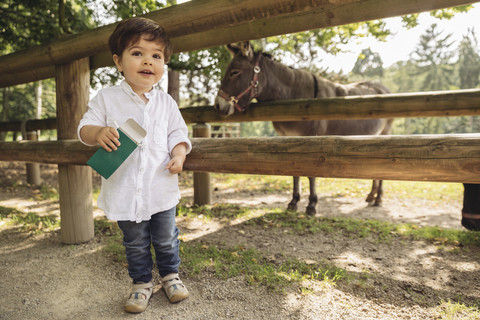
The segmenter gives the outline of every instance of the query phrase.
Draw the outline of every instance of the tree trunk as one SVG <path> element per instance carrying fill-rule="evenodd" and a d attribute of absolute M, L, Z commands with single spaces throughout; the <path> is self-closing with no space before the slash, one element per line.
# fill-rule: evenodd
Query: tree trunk
<path fill-rule="evenodd" d="M 43 90 L 42 85 L 42 81 L 38 81 L 36 84 L 36 108 L 35 119 L 41 119 L 42 109 L 42 94 Z"/>
<path fill-rule="evenodd" d="M 177 105 L 180 105 L 180 74 L 178 71 L 169 69 L 168 72 L 168 93 L 177 103 Z"/>
<path fill-rule="evenodd" d="M 0 115 L 1 122 L 6 122 L 8 119 L 8 109 L 9 93 L 9 89 L 10 88 L 6 87 L 2 89 L 3 93 L 3 102 L 2 111 Z M 0 132 L 0 141 L 5 141 L 6 133 L 7 132 Z"/>

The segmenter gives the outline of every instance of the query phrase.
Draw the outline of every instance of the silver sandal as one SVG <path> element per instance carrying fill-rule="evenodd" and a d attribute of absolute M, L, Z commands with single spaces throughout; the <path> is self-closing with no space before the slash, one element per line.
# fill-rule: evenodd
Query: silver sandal
<path fill-rule="evenodd" d="M 163 289 L 165 292 L 170 302 L 173 303 L 179 302 L 185 299 L 189 296 L 189 293 L 182 281 L 179 278 L 178 273 L 171 273 L 161 279 Z"/>
<path fill-rule="evenodd" d="M 125 304 L 125 311 L 131 313 L 139 313 L 144 311 L 147 307 L 150 299 L 153 293 L 153 285 L 152 281 L 147 283 L 143 283 L 133 284 L 132 287 L 130 296 Z"/>

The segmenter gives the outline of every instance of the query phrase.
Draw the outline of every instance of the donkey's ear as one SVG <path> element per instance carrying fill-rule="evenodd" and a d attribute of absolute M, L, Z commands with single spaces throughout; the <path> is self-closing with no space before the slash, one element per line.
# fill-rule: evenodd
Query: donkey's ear
<path fill-rule="evenodd" d="M 253 58 L 254 54 L 253 48 L 250 43 L 249 41 L 241 41 L 243 42 L 238 42 L 229 44 L 227 45 L 227 49 L 233 54 L 231 55 L 235 55 L 238 53 L 242 54 L 244 57 L 249 58 Z"/>

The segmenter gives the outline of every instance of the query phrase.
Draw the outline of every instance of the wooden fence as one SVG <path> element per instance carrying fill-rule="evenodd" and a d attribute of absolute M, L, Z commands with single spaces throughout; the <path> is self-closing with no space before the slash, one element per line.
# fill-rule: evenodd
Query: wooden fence
<path fill-rule="evenodd" d="M 480 182 L 479 138 L 475 135 L 411 137 L 322 137 L 243 139 L 222 139 L 222 144 L 206 139 L 193 139 L 194 148 L 185 164 L 186 170 L 280 174 L 310 175 L 309 169 L 315 169 L 315 175 L 326 176 L 402 179 L 404 172 L 411 172 L 409 179 L 468 182 Z M 76 125 L 86 109 L 89 90 L 89 70 L 112 64 L 107 47 L 107 38 L 116 25 L 110 25 L 62 39 L 56 42 L 0 57 L 0 88 L 52 77 L 57 79 L 57 129 L 58 141 L 44 142 L 0 142 L 0 160 L 59 163 L 59 180 L 62 242 L 77 243 L 90 240 L 93 236 L 92 194 L 91 172 L 84 160 L 95 150 L 80 144 L 76 137 Z M 245 40 L 419 12 L 472 3 L 477 1 L 447 0 L 340 0 L 330 1 L 250 0 L 234 2 L 228 0 L 191 1 L 146 15 L 162 24 L 170 35 L 176 52 L 185 51 Z M 301 110 L 292 115 L 291 107 L 280 101 L 276 107 L 283 105 L 283 113 L 274 113 L 278 118 L 271 118 L 269 113 L 260 114 L 268 107 L 253 108 L 244 116 L 245 121 L 286 119 L 291 120 L 316 118 L 325 116 L 347 118 L 348 114 L 340 114 L 334 107 L 344 106 L 343 112 L 359 101 L 347 99 L 318 101 L 318 107 L 312 107 L 317 102 L 303 102 L 298 105 Z M 462 115 L 478 115 L 478 92 L 469 92 L 465 101 L 461 99 L 455 100 Z M 396 113 L 395 108 L 383 113 L 375 106 L 382 106 L 383 97 L 369 97 L 374 101 L 361 117 L 385 117 L 389 113 Z M 191 113 L 198 115 L 190 121 L 200 123 L 211 122 L 213 110 L 198 108 Z M 424 116 L 411 104 L 400 99 L 397 103 L 405 107 L 401 116 Z M 447 115 L 451 115 L 448 101 L 443 102 L 444 109 L 435 111 Z M 209 131 L 208 125 L 200 124 L 195 130 L 205 133 Z M 328 105 L 321 115 L 310 111 L 320 109 L 323 104 Z M 458 92 L 457 98 L 466 92 Z M 428 104 L 428 99 L 420 104 Z"/>
<path fill-rule="evenodd" d="M 245 113 L 236 113 L 228 117 L 219 116 L 212 106 L 180 108 L 180 112 L 187 123 L 229 123 L 259 121 L 286 121 L 352 119 L 387 118 L 422 117 L 471 116 L 480 115 L 480 89 L 469 89 L 465 90 L 457 90 L 433 92 L 390 94 L 340 97 L 297 100 L 286 100 L 266 102 L 253 104 Z M 7 122 L 0 122 L 0 131 L 20 131 L 23 125 L 27 131 L 57 129 L 55 117 L 50 119 Z"/>
<path fill-rule="evenodd" d="M 200 172 L 212 172 L 281 175 L 373 179 L 423 181 L 480 183 L 480 134 L 462 134 L 458 135 L 412 135 L 390 136 L 353 136 L 238 138 L 210 139 L 192 138 L 193 149 L 185 163 L 185 170 Z M 77 140 L 64 140 L 60 141 L 43 141 L 37 142 L 25 141 L 14 143 L 0 141 L 1 161 L 16 161 L 54 163 L 62 165 L 83 165 L 98 148 L 85 146 Z"/>

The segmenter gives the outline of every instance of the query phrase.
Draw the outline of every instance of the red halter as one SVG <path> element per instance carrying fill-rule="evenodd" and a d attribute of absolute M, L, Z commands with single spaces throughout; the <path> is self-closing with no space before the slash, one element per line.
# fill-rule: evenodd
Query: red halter
<path fill-rule="evenodd" d="M 261 70 L 259 66 L 260 61 L 261 53 L 259 53 L 256 63 L 253 69 L 254 72 L 252 81 L 251 81 L 249 86 L 242 92 L 236 96 L 230 96 L 225 92 L 221 89 L 219 90 L 218 95 L 225 99 L 236 108 L 238 112 L 243 112 L 246 110 L 247 106 L 253 99 L 257 97 L 258 93 L 258 87 L 259 83 L 258 80 L 259 74 Z M 245 105 L 241 106 L 238 102 L 243 96 L 250 92 L 250 96 L 248 101 Z"/>

